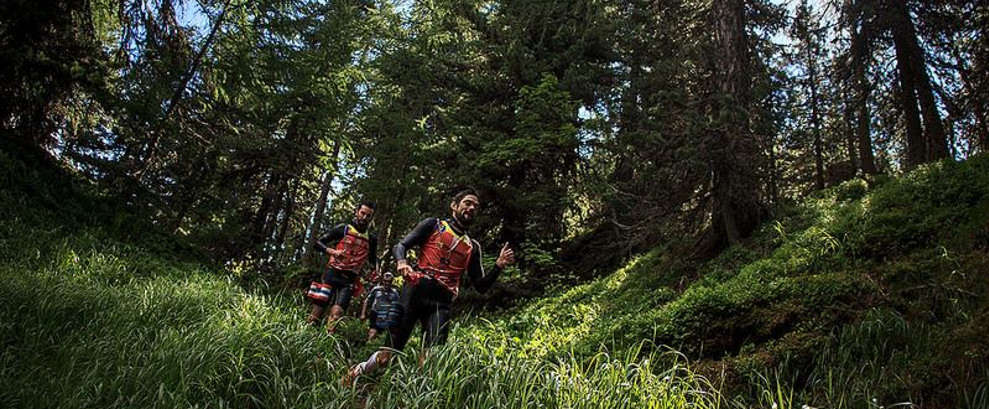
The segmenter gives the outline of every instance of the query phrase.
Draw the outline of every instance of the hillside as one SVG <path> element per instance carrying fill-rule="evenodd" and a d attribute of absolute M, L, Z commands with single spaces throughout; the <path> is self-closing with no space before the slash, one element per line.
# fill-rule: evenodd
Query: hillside
<path fill-rule="evenodd" d="M 743 390 L 760 379 L 775 378 L 800 392 L 802 402 L 824 407 L 861 407 L 875 398 L 887 404 L 910 401 L 923 407 L 985 407 L 989 390 L 989 207 L 989 158 L 982 156 L 963 163 L 936 163 L 897 179 L 853 180 L 816 194 L 764 225 L 749 242 L 726 250 L 715 259 L 697 266 L 681 259 L 675 245 L 658 247 L 607 277 L 534 302 L 514 315 L 491 324 L 491 333 L 511 333 L 508 347 L 522 350 L 526 356 L 590 355 L 600 350 L 618 351 L 666 344 L 694 359 L 712 376 L 723 376 L 727 386 Z"/>
<path fill-rule="evenodd" d="M 0 220 L 0 309 L 0 400 L 8 407 L 335 407 L 473 407 L 661 408 L 676 407 L 890 407 L 907 401 L 922 407 L 989 408 L 989 198 L 989 157 L 931 165 L 897 179 L 855 180 L 817 194 L 763 226 L 750 241 L 698 266 L 678 258 L 677 243 L 657 247 L 607 277 L 536 300 L 517 310 L 484 319 L 460 320 L 447 347 L 438 349 L 421 370 L 407 357 L 373 382 L 361 381 L 356 391 L 343 388 L 336 382 L 346 366 L 376 347 L 360 343 L 361 325 L 352 319 L 336 339 L 303 325 L 304 305 L 297 293 L 254 283 L 247 290 L 237 275 L 201 261 L 192 250 L 84 188 L 67 173 L 24 163 L 22 157 L 2 151 L 0 205 L 9 216 Z"/>

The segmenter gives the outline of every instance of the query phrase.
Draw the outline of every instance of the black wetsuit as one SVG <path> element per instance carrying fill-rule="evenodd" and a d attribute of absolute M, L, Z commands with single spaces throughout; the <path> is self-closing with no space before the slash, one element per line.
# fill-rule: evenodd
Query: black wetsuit
<path fill-rule="evenodd" d="M 345 309 L 349 306 L 354 291 L 353 284 L 359 272 L 347 270 L 340 270 L 330 267 L 322 276 L 322 283 L 332 285 L 332 291 L 328 301 L 319 304 L 323 306 L 332 305 L 338 305 Z M 342 223 L 337 225 L 315 243 L 314 248 L 324 255 L 328 248 L 335 248 L 337 242 L 345 236 L 348 223 Z M 377 264 L 377 237 L 373 234 L 368 234 L 368 261 L 372 266 Z M 349 225 L 358 228 L 353 223 Z M 366 232 L 365 231 L 357 230 L 362 233 Z"/>
<path fill-rule="evenodd" d="M 391 329 L 391 348 L 402 350 L 418 322 L 424 330 L 424 340 L 427 346 L 442 344 L 446 341 L 450 316 L 450 307 L 454 298 L 454 294 L 431 277 L 426 276 L 418 280 L 416 284 L 405 282 L 401 291 L 400 302 L 404 310 L 404 314 L 399 324 Z M 486 274 L 482 268 L 480 245 L 472 239 L 472 249 L 466 274 L 470 283 L 480 291 L 485 291 L 494 283 L 501 272 L 501 268 L 495 266 L 492 271 Z M 440 220 L 436 218 L 429 218 L 422 221 L 392 249 L 395 260 L 405 260 L 407 250 L 414 246 L 421 246 L 432 234 Z M 464 234 L 453 221 L 448 221 L 449 225 L 459 234 Z"/>

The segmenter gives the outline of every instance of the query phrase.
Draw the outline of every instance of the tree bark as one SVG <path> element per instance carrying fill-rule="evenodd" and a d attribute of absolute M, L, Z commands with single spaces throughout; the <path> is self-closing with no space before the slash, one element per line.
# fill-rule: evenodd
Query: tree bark
<path fill-rule="evenodd" d="M 333 151 L 331 155 L 332 164 L 330 168 L 325 171 L 322 179 L 320 193 L 319 197 L 315 206 L 313 219 L 306 239 L 303 245 L 303 253 L 308 261 L 312 255 L 310 248 L 315 242 L 322 228 L 322 220 L 324 215 L 329 193 L 332 187 L 332 182 L 335 177 L 338 166 L 338 158 L 341 145 L 340 140 L 335 140 L 333 146 Z"/>
<path fill-rule="evenodd" d="M 716 50 L 713 63 L 717 94 L 713 109 L 718 122 L 714 125 L 708 146 L 711 175 L 711 225 L 702 238 L 697 256 L 708 256 L 727 245 L 736 243 L 751 234 L 759 222 L 761 207 L 758 197 L 759 181 L 755 175 L 759 165 L 759 150 L 748 124 L 749 91 L 748 87 L 750 82 L 748 47 L 745 29 L 745 5 L 743 0 L 715 0 L 712 4 L 715 27 L 714 37 Z"/>
<path fill-rule="evenodd" d="M 871 86 L 866 76 L 869 51 L 870 31 L 866 23 L 862 22 L 858 32 L 854 34 L 852 50 L 852 69 L 854 89 L 855 125 L 855 139 L 857 143 L 858 158 L 851 152 L 852 163 L 857 164 L 864 174 L 877 174 L 878 170 L 875 163 L 870 132 L 871 114 L 868 104 L 868 100 Z"/>
<path fill-rule="evenodd" d="M 919 44 L 917 34 L 909 10 L 904 2 L 899 0 L 887 0 L 888 19 L 897 59 L 897 65 L 901 80 L 901 100 L 907 115 L 917 116 L 917 104 L 920 106 L 919 114 L 923 119 L 922 135 L 919 139 L 916 134 L 920 119 L 908 118 L 908 145 L 922 144 L 924 146 L 907 146 L 910 165 L 914 165 L 948 157 L 948 148 L 943 124 L 934 98 L 930 79 L 927 71 L 925 55 Z"/>
<path fill-rule="evenodd" d="M 913 81 L 915 79 L 911 75 L 908 61 L 909 57 L 901 47 L 895 47 L 897 56 L 897 67 L 899 82 L 898 97 L 906 127 L 906 139 L 907 151 L 905 167 L 908 170 L 926 162 L 927 156 L 927 145 L 924 139 Z"/>
<path fill-rule="evenodd" d="M 283 216 L 281 221 L 281 225 L 278 232 L 274 243 L 276 248 L 279 253 L 283 250 L 286 236 L 291 224 L 293 214 L 296 202 L 296 189 L 290 185 L 285 194 L 287 197 L 287 203 L 283 211 Z"/>
<path fill-rule="evenodd" d="M 813 39 L 808 34 L 806 56 L 806 62 L 808 69 L 808 79 L 810 91 L 811 118 L 810 119 L 813 135 L 815 163 L 815 187 L 819 190 L 825 187 L 824 165 L 823 154 L 823 143 L 820 131 L 820 122 L 819 118 L 817 72 L 813 43 Z"/>
<path fill-rule="evenodd" d="M 857 147 L 857 141 L 856 137 L 857 128 L 854 123 L 846 123 L 843 124 L 842 130 L 845 135 L 845 145 L 847 152 L 847 159 L 855 169 L 859 169 L 859 155 Z M 857 113 L 855 103 L 856 96 L 855 83 L 849 74 L 848 83 L 842 93 L 842 97 L 846 101 L 843 112 L 846 118 L 857 118 Z M 850 66 L 849 69 L 854 68 Z"/>
<path fill-rule="evenodd" d="M 252 222 L 250 238 L 251 238 L 251 244 L 255 249 L 259 250 L 263 245 L 266 240 L 265 234 L 272 209 L 276 200 L 275 196 L 281 181 L 280 174 L 276 173 L 272 173 L 268 178 L 265 188 L 265 193 L 263 194 L 261 203 L 254 217 Z M 256 254 L 261 255 L 260 251 Z"/>

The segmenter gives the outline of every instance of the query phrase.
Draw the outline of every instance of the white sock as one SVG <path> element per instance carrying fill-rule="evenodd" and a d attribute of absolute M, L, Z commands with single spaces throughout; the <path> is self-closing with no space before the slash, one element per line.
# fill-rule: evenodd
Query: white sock
<path fill-rule="evenodd" d="M 377 370 L 379 366 L 377 358 L 380 351 L 375 351 L 370 357 L 367 361 L 362 363 L 358 364 L 356 373 L 359 375 L 372 373 Z"/>

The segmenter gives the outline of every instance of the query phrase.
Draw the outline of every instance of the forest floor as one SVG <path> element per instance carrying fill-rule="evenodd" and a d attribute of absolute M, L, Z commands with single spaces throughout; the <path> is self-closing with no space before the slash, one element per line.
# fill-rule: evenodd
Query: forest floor
<path fill-rule="evenodd" d="M 989 157 L 933 164 L 897 178 L 856 179 L 818 193 L 784 210 L 744 244 L 727 249 L 713 260 L 695 264 L 678 258 L 677 243 L 662 244 L 605 277 L 571 288 L 561 288 L 515 309 L 492 315 L 463 314 L 452 331 L 450 344 L 434 350 L 422 368 L 417 365 L 415 342 L 386 372 L 346 389 L 337 382 L 348 366 L 363 358 L 378 345 L 364 343 L 362 324 L 350 318 L 336 337 L 303 325 L 306 307 L 297 290 L 272 288 L 256 282 L 247 285 L 235 273 L 200 262 L 194 249 L 117 210 L 83 185 L 53 170 L 40 169 L 0 150 L 0 316 L 0 401 L 4 407 L 158 407 L 603 408 L 756 407 L 775 408 L 989 408 Z"/>

